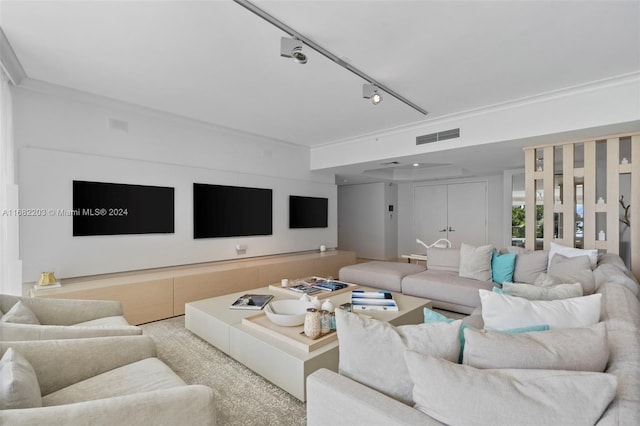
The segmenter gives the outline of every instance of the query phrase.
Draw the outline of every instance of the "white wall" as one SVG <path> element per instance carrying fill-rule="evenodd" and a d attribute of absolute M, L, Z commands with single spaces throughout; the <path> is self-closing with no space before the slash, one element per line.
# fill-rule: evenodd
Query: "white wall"
<path fill-rule="evenodd" d="M 54 88 L 42 87 L 37 90 L 14 88 L 14 118 L 16 146 L 19 150 L 20 208 L 72 209 L 72 180 L 82 180 L 175 187 L 175 234 L 84 237 L 72 237 L 72 220 L 70 216 L 22 217 L 20 223 L 20 249 L 25 282 L 34 281 L 42 270 L 54 270 L 59 278 L 290 252 L 317 249 L 321 243 L 331 247 L 337 246 L 337 191 L 332 176 L 309 172 L 309 151 L 305 148 L 224 129 L 83 94 Z M 266 236 L 193 240 L 192 182 L 273 188 L 273 236 Z M 329 198 L 329 226 L 325 229 L 288 229 L 288 198 L 290 194 Z M 128 132 L 109 128 L 109 118 L 127 121 Z M 246 255 L 236 256 L 235 244 L 248 245 Z"/>
<path fill-rule="evenodd" d="M 487 184 L 488 221 L 487 225 L 488 243 L 493 245 L 498 248 L 503 247 L 503 234 L 504 230 L 503 221 L 503 179 L 502 175 L 481 178 L 467 179 L 459 179 L 438 181 L 403 183 L 398 185 L 398 249 L 399 255 L 415 253 L 423 254 L 426 248 L 416 243 L 416 232 L 414 228 L 414 189 L 417 185 L 432 184 L 443 184 L 462 183 L 475 181 L 486 180 Z M 424 241 L 428 244 L 432 241 Z"/>
<path fill-rule="evenodd" d="M 380 182 L 375 183 L 340 186 L 338 190 L 338 244 L 340 249 L 356 251 L 357 257 L 368 259 L 383 260 L 394 260 L 398 257 L 397 252 L 397 185 Z M 389 212 L 389 205 L 393 205 L 394 212 Z"/>
<path fill-rule="evenodd" d="M 311 156 L 311 169 L 317 170 L 359 163 L 373 162 L 412 155 L 506 141 L 525 139 L 539 136 L 637 121 L 640 116 L 640 73 L 602 82 L 541 95 L 522 100 L 469 112 L 465 112 L 444 117 L 427 118 L 423 123 L 375 133 L 313 148 Z M 461 138 L 420 145 L 415 145 L 415 137 L 452 128 L 461 128 Z"/>

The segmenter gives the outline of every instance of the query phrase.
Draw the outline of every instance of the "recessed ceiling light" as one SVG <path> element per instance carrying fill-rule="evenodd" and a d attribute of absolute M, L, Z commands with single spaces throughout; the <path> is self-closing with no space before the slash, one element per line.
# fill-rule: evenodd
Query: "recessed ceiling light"
<path fill-rule="evenodd" d="M 413 167 L 418 167 L 419 165 L 419 163 L 413 163 Z"/>

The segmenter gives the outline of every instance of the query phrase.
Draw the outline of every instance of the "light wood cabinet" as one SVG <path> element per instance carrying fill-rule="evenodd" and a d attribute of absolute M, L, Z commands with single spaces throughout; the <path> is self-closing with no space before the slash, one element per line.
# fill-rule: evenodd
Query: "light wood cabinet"
<path fill-rule="evenodd" d="M 61 280 L 63 287 L 41 290 L 31 295 L 38 297 L 73 299 L 104 300 L 116 300 L 122 303 L 125 317 L 132 324 L 140 324 L 184 314 L 185 303 L 189 302 L 257 288 L 279 281 L 283 278 L 293 278 L 309 276 L 329 276 L 338 277 L 338 272 L 341 267 L 356 263 L 356 253 L 350 251 L 331 250 L 324 252 L 308 252 L 279 255 L 233 261 L 225 261 L 196 265 L 171 267 L 158 269 Z"/>

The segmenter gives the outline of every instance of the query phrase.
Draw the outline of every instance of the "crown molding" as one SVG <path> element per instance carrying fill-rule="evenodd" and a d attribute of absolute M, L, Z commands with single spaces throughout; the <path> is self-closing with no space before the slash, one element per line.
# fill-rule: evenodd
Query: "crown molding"
<path fill-rule="evenodd" d="M 13 84 L 17 86 L 26 78 L 26 74 L 14 51 L 1 27 L 0 28 L 0 66 Z"/>

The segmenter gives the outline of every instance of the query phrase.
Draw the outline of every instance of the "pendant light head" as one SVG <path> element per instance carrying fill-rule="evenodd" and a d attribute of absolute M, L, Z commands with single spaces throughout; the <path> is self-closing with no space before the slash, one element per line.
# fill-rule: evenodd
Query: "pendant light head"
<path fill-rule="evenodd" d="M 281 57 L 293 58 L 296 63 L 302 64 L 306 64 L 308 59 L 306 54 L 302 51 L 303 45 L 303 41 L 293 38 L 281 37 Z"/>
<path fill-rule="evenodd" d="M 373 84 L 365 83 L 363 86 L 363 98 L 370 99 L 373 105 L 379 105 L 382 101 L 382 95 L 379 91 L 378 87 Z"/>

